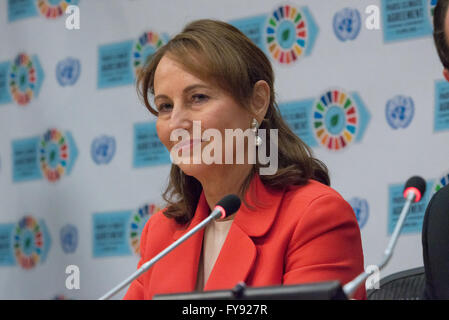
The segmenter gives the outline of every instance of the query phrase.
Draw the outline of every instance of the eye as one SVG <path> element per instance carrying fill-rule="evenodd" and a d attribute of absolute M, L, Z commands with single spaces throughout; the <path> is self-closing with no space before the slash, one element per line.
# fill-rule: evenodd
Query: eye
<path fill-rule="evenodd" d="M 162 103 L 157 106 L 158 112 L 162 112 L 162 113 L 170 111 L 172 108 L 173 107 L 172 104 L 168 103 Z"/>
<path fill-rule="evenodd" d="M 199 103 L 207 101 L 210 98 L 207 95 L 203 94 L 195 94 L 193 95 L 192 96 L 192 101 L 195 103 Z"/>

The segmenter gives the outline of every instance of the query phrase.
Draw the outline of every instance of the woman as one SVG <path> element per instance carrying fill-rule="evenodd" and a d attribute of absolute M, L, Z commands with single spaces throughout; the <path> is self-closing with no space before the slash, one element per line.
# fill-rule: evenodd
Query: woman
<path fill-rule="evenodd" d="M 237 29 L 223 22 L 208 20 L 198 20 L 187 25 L 184 30 L 156 52 L 140 75 L 138 81 L 139 92 L 150 112 L 157 116 L 156 128 L 159 138 L 172 155 L 182 153 L 171 169 L 169 184 L 164 194 L 168 206 L 150 218 L 141 235 L 141 259 L 139 266 L 150 259 L 204 219 L 223 196 L 233 193 L 239 195 L 243 201 L 239 210 L 225 221 L 215 221 L 164 257 L 147 272 L 131 284 L 124 299 L 150 299 L 156 294 L 233 288 L 238 282 L 243 281 L 249 286 L 263 286 L 337 280 L 346 283 L 363 271 L 363 255 L 359 228 L 351 206 L 331 187 L 326 165 L 311 156 L 311 151 L 289 128 L 281 117 L 275 101 L 273 70 L 265 54 Z M 277 153 L 277 172 L 269 175 L 260 174 L 262 167 L 259 158 L 254 165 L 247 157 L 243 164 L 236 162 L 236 154 L 232 155 L 233 165 L 219 160 L 209 164 L 204 161 L 193 161 L 195 150 L 213 149 L 212 155 L 224 158 L 230 151 L 220 139 L 190 138 L 179 143 L 170 137 L 175 130 L 193 134 L 199 129 L 203 133 L 213 128 L 224 138 L 226 129 L 252 131 L 254 140 L 245 141 L 245 157 L 251 152 L 250 141 L 255 141 L 257 148 L 274 146 Z M 256 137 L 261 129 L 276 129 L 278 143 L 267 133 L 265 140 Z M 361 288 L 354 297 L 365 298 L 365 289 Z M 149 94 L 154 95 L 154 109 L 150 102 Z M 199 123 L 200 129 L 194 128 Z"/>

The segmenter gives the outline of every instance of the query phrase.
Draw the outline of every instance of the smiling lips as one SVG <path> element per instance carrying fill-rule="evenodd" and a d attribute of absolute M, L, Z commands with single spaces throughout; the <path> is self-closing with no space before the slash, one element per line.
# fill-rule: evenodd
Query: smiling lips
<path fill-rule="evenodd" d="M 198 143 L 201 143 L 201 140 L 199 139 L 191 139 L 183 141 L 182 141 L 176 144 L 175 144 L 174 148 L 175 148 L 182 151 L 184 150 L 193 148 L 194 145 Z"/>

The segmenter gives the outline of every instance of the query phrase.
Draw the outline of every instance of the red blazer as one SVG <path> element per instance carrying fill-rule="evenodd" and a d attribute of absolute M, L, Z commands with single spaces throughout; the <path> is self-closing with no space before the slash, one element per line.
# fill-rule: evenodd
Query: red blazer
<path fill-rule="evenodd" d="M 259 176 L 255 174 L 245 198 L 250 205 L 255 205 L 250 196 L 254 193 L 256 201 L 263 201 L 263 206 L 258 206 L 256 211 L 251 211 L 243 203 L 236 215 L 204 290 L 232 289 L 239 281 L 244 281 L 247 286 L 265 286 L 285 284 L 295 284 L 333 280 L 338 280 L 343 284 L 353 279 L 364 270 L 362 246 L 359 228 L 355 215 L 350 205 L 333 189 L 313 180 L 304 186 L 291 187 L 283 192 L 274 192 L 263 185 Z M 150 299 L 156 294 L 194 291 L 195 288 L 204 232 L 204 228 L 164 257 L 151 268 L 132 283 L 123 299 Z M 206 217 L 210 211 L 203 192 L 199 200 L 195 214 L 189 226 L 181 227 L 172 219 L 167 219 L 160 210 L 149 219 L 142 232 L 140 243 L 141 258 L 138 267 L 152 258 Z M 366 295 L 364 285 L 355 294 L 355 299 L 365 299 Z"/>

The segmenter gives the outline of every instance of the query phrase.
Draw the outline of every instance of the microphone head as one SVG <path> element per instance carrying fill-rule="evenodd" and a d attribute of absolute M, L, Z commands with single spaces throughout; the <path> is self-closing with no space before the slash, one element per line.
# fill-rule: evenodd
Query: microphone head
<path fill-rule="evenodd" d="M 241 203 L 241 201 L 239 197 L 233 194 L 228 194 L 230 195 L 227 195 L 219 201 L 216 205 L 216 207 L 220 207 L 225 210 L 220 210 L 222 211 L 222 215 L 219 219 L 224 219 L 224 218 L 229 216 L 239 210 Z"/>
<path fill-rule="evenodd" d="M 412 192 L 416 195 L 415 196 L 414 202 L 419 202 L 424 194 L 425 194 L 426 188 L 426 182 L 422 177 L 418 176 L 414 176 L 410 178 L 409 178 L 406 183 L 405 185 L 403 194 L 404 198 L 407 198 L 409 193 Z"/>

